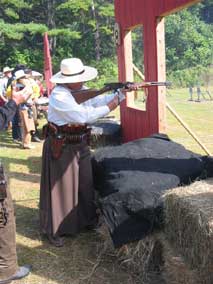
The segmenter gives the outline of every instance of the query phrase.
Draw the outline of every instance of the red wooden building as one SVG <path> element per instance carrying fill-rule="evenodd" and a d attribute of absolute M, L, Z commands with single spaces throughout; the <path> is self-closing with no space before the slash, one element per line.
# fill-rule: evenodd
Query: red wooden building
<path fill-rule="evenodd" d="M 115 0 L 115 14 L 118 37 L 117 45 L 117 49 L 119 72 L 119 81 L 133 81 L 134 78 L 133 69 L 132 41 L 131 30 L 140 25 L 143 27 L 143 39 L 144 69 L 145 81 L 165 81 L 165 51 L 164 28 L 164 16 L 201 1 L 197 0 Z M 121 103 L 121 122 L 123 134 L 123 138 L 125 142 L 139 138 L 145 137 L 155 133 L 166 133 L 166 112 L 165 87 L 154 87 L 149 87 L 145 110 L 138 109 L 134 105 L 134 93 L 129 93 L 125 102 Z"/>

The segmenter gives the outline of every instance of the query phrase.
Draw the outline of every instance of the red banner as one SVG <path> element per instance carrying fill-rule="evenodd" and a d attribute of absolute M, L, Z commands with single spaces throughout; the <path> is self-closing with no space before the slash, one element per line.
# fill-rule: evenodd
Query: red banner
<path fill-rule="evenodd" d="M 50 81 L 50 79 L 52 76 L 52 64 L 50 50 L 48 36 L 47 32 L 45 32 L 44 37 L 44 78 L 46 83 L 47 93 L 49 97 L 51 91 L 53 87 L 53 85 Z"/>

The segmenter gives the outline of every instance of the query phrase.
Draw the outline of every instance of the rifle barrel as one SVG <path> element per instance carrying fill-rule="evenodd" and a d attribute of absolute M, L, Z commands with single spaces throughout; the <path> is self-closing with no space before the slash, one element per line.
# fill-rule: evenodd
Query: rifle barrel
<path fill-rule="evenodd" d="M 128 86 L 137 86 L 139 88 L 145 88 L 151 86 L 167 86 L 165 87 L 171 86 L 171 82 L 166 81 L 164 82 L 152 81 L 150 82 L 144 82 L 140 83 L 132 82 L 113 82 L 105 84 L 105 86 L 107 86 L 111 87 L 112 90 L 123 89 L 128 89 Z"/>
<path fill-rule="evenodd" d="M 150 85 L 165 86 L 171 86 L 171 82 L 166 81 L 164 82 L 150 82 Z M 149 83 L 149 82 L 148 81 L 148 83 Z"/>

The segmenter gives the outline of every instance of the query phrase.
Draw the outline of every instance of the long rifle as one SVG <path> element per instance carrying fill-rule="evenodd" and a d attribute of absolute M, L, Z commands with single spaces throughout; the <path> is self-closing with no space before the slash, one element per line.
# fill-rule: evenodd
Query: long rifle
<path fill-rule="evenodd" d="M 82 94 L 86 94 L 92 91 L 96 91 L 101 93 L 99 94 L 109 91 L 116 91 L 119 89 L 127 90 L 129 89 L 133 90 L 134 88 L 136 89 L 145 88 L 153 86 L 164 86 L 168 87 L 172 85 L 172 83 L 167 81 L 163 82 L 152 81 L 150 82 L 144 82 L 140 83 L 130 82 L 123 82 L 125 83 L 119 82 L 115 82 L 105 83 L 103 88 L 99 90 L 92 89 L 76 90 L 72 91 L 72 94 L 77 94 L 81 93 Z"/>
<path fill-rule="evenodd" d="M 121 83 L 123 82 L 118 82 L 106 83 L 103 88 L 99 90 L 93 89 L 73 90 L 72 89 L 72 94 L 77 102 L 80 103 L 81 103 L 89 99 L 104 93 L 107 92 L 112 91 L 117 92 L 119 89 L 128 91 L 132 91 L 137 90 L 141 88 L 145 88 L 153 86 L 169 86 L 172 84 L 169 82 L 157 82 L 153 81 L 151 82 L 144 82 L 140 83 L 128 82 Z"/>
<path fill-rule="evenodd" d="M 166 81 L 164 82 L 150 81 L 152 82 L 144 82 L 140 83 L 130 82 L 123 82 L 125 83 L 120 82 L 116 82 L 106 83 L 105 86 L 106 87 L 110 89 L 115 91 L 119 89 L 123 89 L 125 90 L 132 89 L 136 88 L 134 89 L 146 88 L 154 86 L 163 86 L 167 87 L 171 86 L 171 82 Z"/>

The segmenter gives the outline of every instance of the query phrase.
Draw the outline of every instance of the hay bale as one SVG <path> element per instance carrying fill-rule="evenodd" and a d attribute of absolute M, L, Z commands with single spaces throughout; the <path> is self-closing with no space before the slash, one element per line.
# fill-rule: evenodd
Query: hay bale
<path fill-rule="evenodd" d="M 107 228 L 104 223 L 98 230 L 102 236 L 103 242 L 102 242 L 105 252 L 105 257 L 113 256 L 114 260 L 119 263 L 121 267 L 132 276 L 135 282 L 133 283 L 148 284 L 199 284 L 208 283 L 203 280 L 196 270 L 191 270 L 189 266 L 185 263 L 183 258 L 172 248 L 164 233 L 156 233 L 148 236 L 142 240 L 125 245 L 118 249 L 115 249 L 113 245 Z"/>
<path fill-rule="evenodd" d="M 164 279 L 166 284 L 198 284 L 203 283 L 200 280 L 196 270 L 191 270 L 189 266 L 185 263 L 183 258 L 181 255 L 174 251 L 174 250 L 164 236 L 164 237 L 161 238 L 161 242 L 163 249 L 163 256 L 164 264 L 162 272 L 163 278 Z"/>
<path fill-rule="evenodd" d="M 163 266 L 163 248 L 158 233 L 156 233 L 146 237 L 142 240 L 135 242 L 129 244 L 124 246 L 117 251 L 119 252 L 117 256 L 120 262 L 122 267 L 130 273 L 132 273 L 137 276 L 141 284 L 159 284 L 164 283 L 161 273 Z"/>
<path fill-rule="evenodd" d="M 153 235 L 148 236 L 142 240 L 134 242 L 116 249 L 113 244 L 107 227 L 105 223 L 103 222 L 101 227 L 98 228 L 98 232 L 102 238 L 102 242 L 103 250 L 105 250 L 105 257 L 107 258 L 109 255 L 114 258 L 114 261 L 118 263 L 122 269 L 126 271 L 131 275 L 134 280 L 134 284 L 165 284 L 161 274 L 161 271 L 163 267 L 163 255 L 161 242 L 161 238 L 159 233 L 151 234 Z"/>
<path fill-rule="evenodd" d="M 165 195 L 165 228 L 168 239 L 176 251 L 181 255 L 192 270 L 196 270 L 199 281 L 194 283 L 213 284 L 213 179 L 206 179 L 208 180 L 198 181 L 186 187 L 181 187 L 168 191 Z"/>

